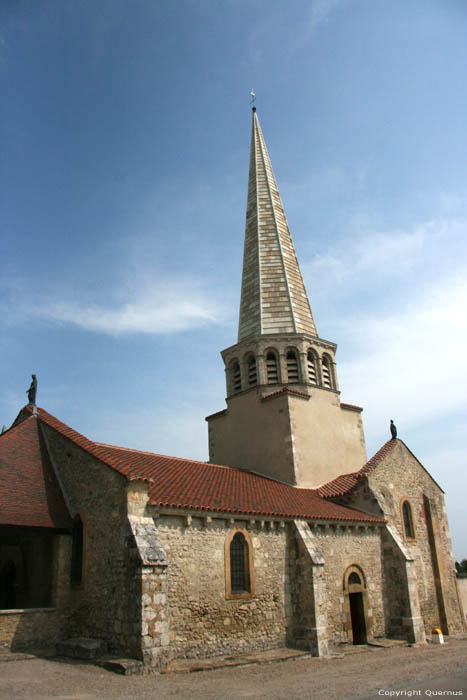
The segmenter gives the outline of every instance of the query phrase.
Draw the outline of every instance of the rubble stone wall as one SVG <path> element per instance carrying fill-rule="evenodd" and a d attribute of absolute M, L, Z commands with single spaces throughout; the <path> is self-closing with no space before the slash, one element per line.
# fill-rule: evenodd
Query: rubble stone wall
<path fill-rule="evenodd" d="M 80 514 L 84 527 L 83 581 L 80 586 L 70 588 L 70 607 L 68 619 L 68 636 L 88 636 L 105 640 L 112 652 L 135 654 L 135 640 L 141 638 L 141 621 L 133 621 L 134 617 L 130 608 L 136 603 L 128 594 L 136 575 L 134 562 L 129 559 L 128 550 L 133 538 L 128 522 L 127 511 L 126 479 L 47 426 L 40 424 L 72 517 Z M 69 572 L 64 572 L 69 587 Z"/>
<path fill-rule="evenodd" d="M 426 633 L 431 635 L 431 628 L 444 627 L 445 633 L 454 634 L 462 631 L 462 624 L 455 582 L 455 566 L 443 492 L 401 441 L 397 441 L 395 446 L 369 477 L 369 487 L 383 497 L 384 515 L 400 536 L 409 555 L 413 557 L 417 574 L 419 602 Z M 402 503 L 406 498 L 411 505 L 415 535 L 414 539 L 407 539 L 405 535 L 401 507 Z M 431 528 L 433 537 L 429 537 Z M 429 504 L 429 514 L 426 499 Z"/>
<path fill-rule="evenodd" d="M 368 638 L 385 636 L 385 618 L 383 600 L 383 580 L 381 534 L 379 528 L 373 527 L 331 525 L 327 526 L 314 526 L 312 531 L 316 545 L 325 560 L 324 573 L 326 593 L 327 619 L 327 637 L 330 643 L 352 642 L 352 637 L 349 612 L 349 602 L 344 590 L 344 575 L 350 566 L 355 566 L 362 571 L 365 580 L 364 605 Z"/>
<path fill-rule="evenodd" d="M 192 517 L 188 525 L 185 518 L 176 516 L 161 516 L 156 521 L 160 539 L 168 560 L 167 579 L 170 645 L 174 658 L 206 656 L 227 653 L 245 652 L 284 646 L 286 642 L 289 607 L 286 603 L 290 588 L 286 568 L 286 528 L 277 523 L 250 526 L 247 531 L 252 541 L 255 594 L 250 597 L 226 599 L 225 542 L 232 530 L 247 530 L 247 521 L 230 522 L 226 519 Z"/>

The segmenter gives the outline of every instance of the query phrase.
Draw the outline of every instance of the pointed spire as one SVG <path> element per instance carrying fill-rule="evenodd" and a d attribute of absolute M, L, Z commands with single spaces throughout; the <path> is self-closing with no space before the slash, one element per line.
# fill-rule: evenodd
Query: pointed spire
<path fill-rule="evenodd" d="M 317 336 L 317 332 L 280 197 L 256 111 L 253 106 L 252 129 L 244 253 L 238 341 L 254 335 L 285 333 L 296 333 Z"/>

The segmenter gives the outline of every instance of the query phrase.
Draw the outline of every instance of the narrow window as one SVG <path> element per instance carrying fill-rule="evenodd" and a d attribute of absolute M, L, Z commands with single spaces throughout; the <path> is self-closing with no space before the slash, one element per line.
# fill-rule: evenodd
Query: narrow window
<path fill-rule="evenodd" d="M 349 577 L 348 580 L 348 584 L 351 585 L 361 585 L 361 580 L 357 573 L 356 572 L 352 572 Z"/>
<path fill-rule="evenodd" d="M 230 544 L 230 582 L 231 594 L 236 595 L 250 593 L 249 556 L 248 545 L 243 534 L 238 532 L 233 538 Z"/>
<path fill-rule="evenodd" d="M 72 532 L 72 546 L 71 569 L 71 584 L 74 586 L 78 586 L 82 584 L 83 561 L 83 523 L 80 516 L 76 515 L 73 521 Z"/>
<path fill-rule="evenodd" d="M 289 383 L 297 383 L 299 380 L 299 376 L 297 356 L 295 351 L 291 350 L 287 352 L 286 360 L 287 364 L 287 375 Z"/>
<path fill-rule="evenodd" d="M 307 356 L 307 361 L 308 381 L 312 384 L 316 385 L 319 382 L 317 382 L 316 359 L 314 353 L 310 350 Z"/>
<path fill-rule="evenodd" d="M 250 387 L 256 385 L 257 381 L 256 362 L 255 358 L 252 354 L 248 359 L 248 384 Z"/>
<path fill-rule="evenodd" d="M 413 524 L 412 513 L 411 507 L 409 501 L 404 501 L 402 508 L 403 519 L 404 527 L 404 531 L 406 539 L 414 539 L 415 535 Z"/>
<path fill-rule="evenodd" d="M 231 365 L 231 373 L 232 389 L 234 393 L 241 391 L 241 375 L 240 366 L 237 360 Z"/>
<path fill-rule="evenodd" d="M 328 356 L 323 356 L 322 361 L 322 375 L 323 387 L 331 389 L 332 387 L 332 378 L 330 362 Z"/>
<path fill-rule="evenodd" d="M 267 353 L 266 359 L 267 381 L 268 384 L 273 384 L 278 383 L 278 373 L 277 358 L 274 352 L 271 351 Z"/>

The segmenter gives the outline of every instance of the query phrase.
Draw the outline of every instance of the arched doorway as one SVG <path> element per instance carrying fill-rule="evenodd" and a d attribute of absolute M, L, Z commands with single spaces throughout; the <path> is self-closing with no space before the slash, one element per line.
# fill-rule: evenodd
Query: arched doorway
<path fill-rule="evenodd" d="M 365 579 L 362 571 L 357 566 L 352 566 L 347 569 L 344 579 L 344 588 L 347 618 L 346 623 L 346 628 L 349 636 L 355 645 L 367 644 L 368 635 L 368 628 L 366 612 L 366 592 Z"/>

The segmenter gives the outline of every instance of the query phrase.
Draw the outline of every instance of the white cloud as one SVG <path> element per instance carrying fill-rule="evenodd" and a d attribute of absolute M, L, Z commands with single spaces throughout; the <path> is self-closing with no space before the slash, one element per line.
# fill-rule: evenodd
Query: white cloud
<path fill-rule="evenodd" d="M 119 299 L 112 304 L 102 305 L 86 301 L 84 291 L 73 294 L 70 289 L 58 289 L 34 295 L 25 291 L 18 297 L 18 284 L 14 285 L 16 289 L 14 300 L 4 304 L 4 316 L 10 324 L 15 324 L 38 320 L 54 324 L 68 324 L 89 331 L 93 331 L 115 336 L 134 333 L 161 334 L 177 332 L 219 322 L 223 316 L 223 312 L 215 299 L 194 280 L 174 279 L 159 279 L 157 283 L 144 284 L 140 283 L 116 285 L 116 290 L 109 290 L 109 297 L 115 296 Z"/>
<path fill-rule="evenodd" d="M 465 406 L 467 393 L 467 373 L 462 370 L 463 360 L 467 353 L 466 301 L 467 297 L 467 268 L 456 276 L 426 287 L 424 296 L 415 303 L 406 306 L 401 313 L 393 311 L 385 316 L 355 317 L 347 322 L 348 332 L 359 339 L 359 356 L 354 360 L 341 363 L 339 369 L 341 385 L 348 400 L 361 402 L 365 409 L 365 423 L 370 432 L 378 431 L 392 417 L 399 420 L 408 428 L 420 425 L 426 420 Z M 342 324 L 344 333 L 346 329 L 346 323 Z"/>

